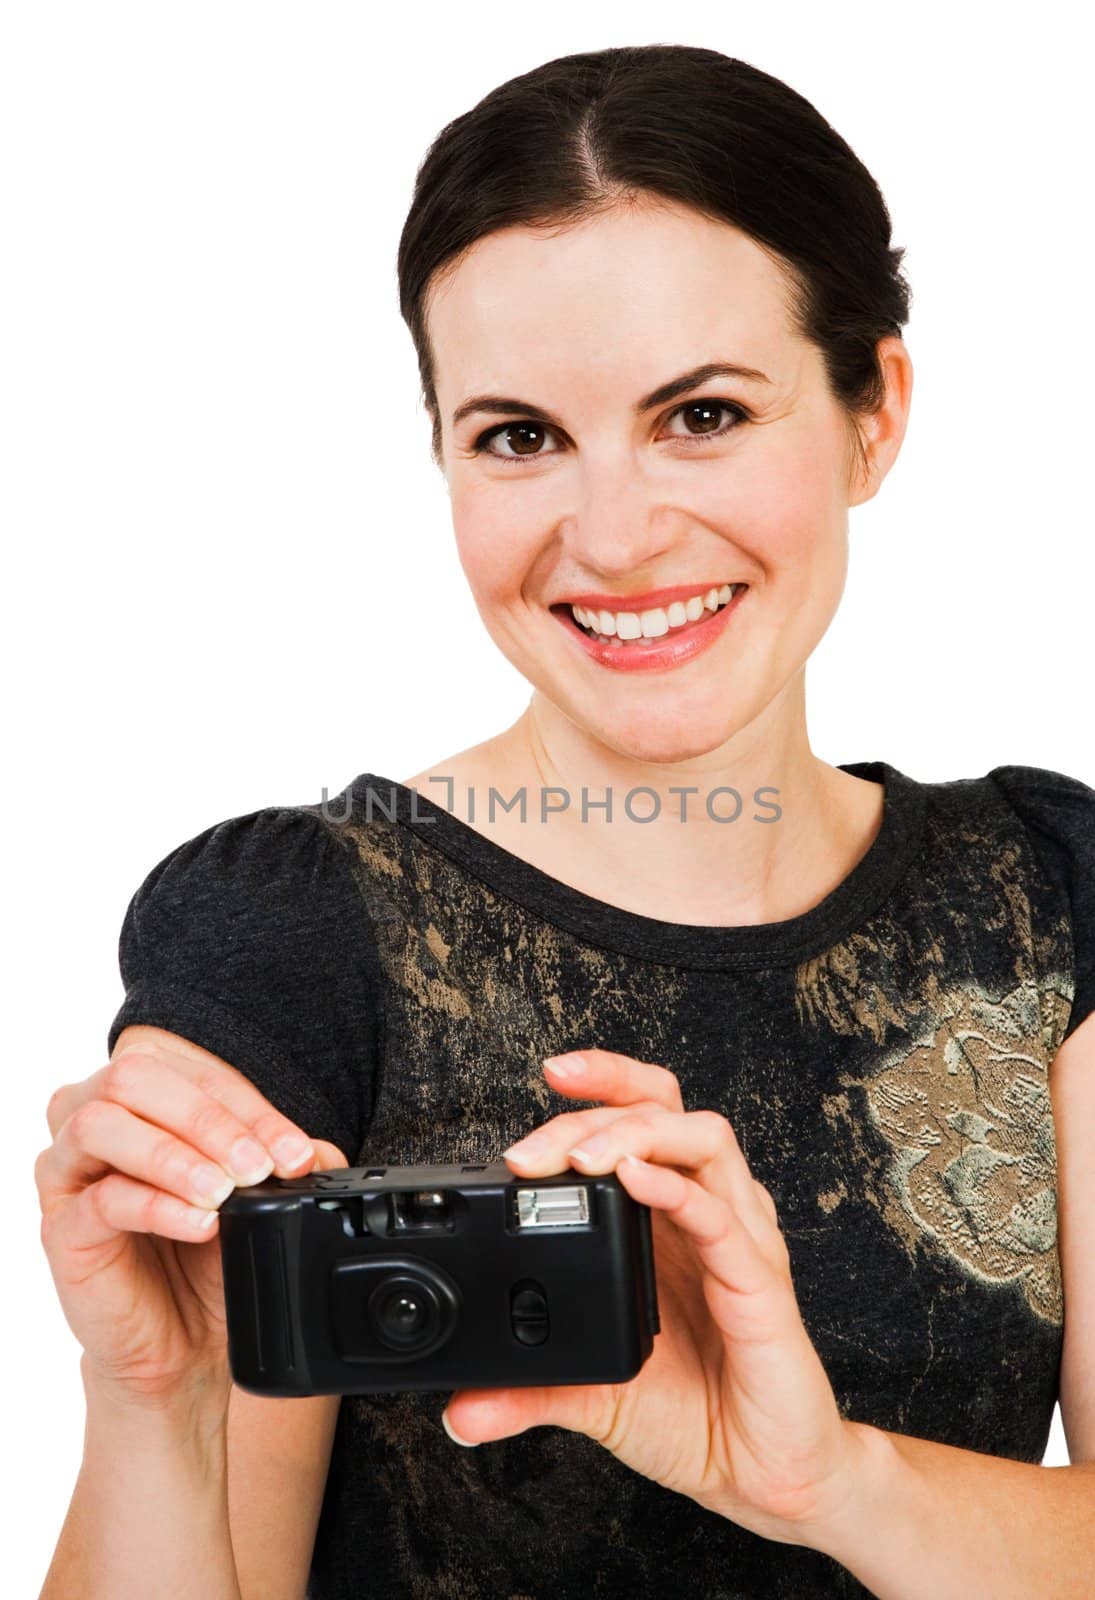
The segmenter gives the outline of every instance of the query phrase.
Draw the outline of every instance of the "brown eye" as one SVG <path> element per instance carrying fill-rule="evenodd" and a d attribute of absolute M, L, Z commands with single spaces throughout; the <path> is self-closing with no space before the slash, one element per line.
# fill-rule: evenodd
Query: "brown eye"
<path fill-rule="evenodd" d="M 747 415 L 742 408 L 735 404 L 715 399 L 701 399 L 678 407 L 670 419 L 680 417 L 686 424 L 686 433 L 672 432 L 669 437 L 698 443 L 707 437 L 720 437 L 730 432 L 747 419 Z"/>
<path fill-rule="evenodd" d="M 693 421 L 699 420 L 701 424 L 700 428 L 692 431 L 708 432 L 718 430 L 722 407 L 705 402 L 698 402 L 685 407 L 683 414 L 690 427 Z"/>
<path fill-rule="evenodd" d="M 518 454 L 533 454 L 538 453 L 536 441 L 543 438 L 544 431 L 538 424 L 518 424 L 505 429 L 506 440 Z"/>
<path fill-rule="evenodd" d="M 502 460 L 511 460 L 553 453 L 544 451 L 538 446 L 551 431 L 543 425 L 530 420 L 499 425 L 480 436 L 475 445 L 475 451 L 493 455 Z M 495 438 L 503 438 L 510 449 L 502 450 L 491 448 Z"/>
<path fill-rule="evenodd" d="M 496 425 L 479 436 L 472 447 L 472 454 L 486 454 L 509 465 L 558 453 L 557 449 L 546 450 L 541 447 L 554 431 L 546 425 L 527 418 Z M 687 423 L 686 432 L 671 432 L 664 436 L 689 445 L 700 445 L 708 439 L 721 439 L 748 420 L 750 415 L 737 403 L 714 398 L 705 398 L 678 405 L 667 420 L 683 417 Z M 507 449 L 493 448 L 495 438 L 504 439 Z"/>

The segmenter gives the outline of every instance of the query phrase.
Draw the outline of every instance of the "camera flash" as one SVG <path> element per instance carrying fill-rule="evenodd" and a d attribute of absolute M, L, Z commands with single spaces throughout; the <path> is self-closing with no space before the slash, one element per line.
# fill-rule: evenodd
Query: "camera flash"
<path fill-rule="evenodd" d="M 561 1186 L 541 1189 L 529 1188 L 518 1189 L 516 1193 L 518 1228 L 530 1228 L 586 1224 L 590 1217 L 588 1191 L 585 1186 Z"/>

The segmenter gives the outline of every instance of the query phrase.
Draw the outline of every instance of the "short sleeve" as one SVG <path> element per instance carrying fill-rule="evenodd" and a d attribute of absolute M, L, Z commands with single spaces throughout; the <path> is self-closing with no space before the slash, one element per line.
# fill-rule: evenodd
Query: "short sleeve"
<path fill-rule="evenodd" d="M 146 1023 L 172 1031 L 232 1063 L 273 1104 L 312 1137 L 334 1142 L 354 1165 L 371 1115 L 377 1044 L 377 1000 L 371 980 L 369 919 L 344 851 L 313 808 L 271 807 L 218 823 L 175 848 L 151 869 L 129 903 L 119 937 L 119 965 L 126 996 L 108 1031 L 108 1053 L 127 1024 Z"/>
<path fill-rule="evenodd" d="M 1034 850 L 1067 905 L 1071 923 L 1075 968 L 1075 993 L 1062 1042 L 1095 1010 L 1095 789 L 1079 779 L 1050 769 L 1014 765 L 995 768 L 988 774 L 1002 790 L 1027 827 Z"/>

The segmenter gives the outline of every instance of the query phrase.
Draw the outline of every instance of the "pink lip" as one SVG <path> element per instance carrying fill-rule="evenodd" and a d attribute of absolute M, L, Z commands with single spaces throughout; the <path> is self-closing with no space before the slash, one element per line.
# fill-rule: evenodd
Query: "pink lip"
<path fill-rule="evenodd" d="M 677 667 L 691 660 L 714 644 L 750 590 L 747 586 L 739 591 L 728 604 L 694 623 L 687 623 L 649 644 L 627 643 L 622 645 L 602 644 L 582 631 L 567 610 L 553 612 L 561 624 L 591 658 L 600 665 L 623 672 L 665 670 Z M 683 593 L 694 594 L 695 589 Z"/>
<path fill-rule="evenodd" d="M 615 613 L 664 607 L 676 601 L 684 601 L 696 595 L 705 596 L 712 588 L 719 590 L 728 580 L 732 584 L 733 580 L 721 579 L 715 582 L 697 583 L 663 588 L 633 595 L 614 595 L 590 592 L 570 596 L 552 603 L 591 609 L 606 610 Z"/>

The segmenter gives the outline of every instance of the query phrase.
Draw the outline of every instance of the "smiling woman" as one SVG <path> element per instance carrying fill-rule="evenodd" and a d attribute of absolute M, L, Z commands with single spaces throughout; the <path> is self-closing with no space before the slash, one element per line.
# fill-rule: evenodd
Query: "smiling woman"
<path fill-rule="evenodd" d="M 442 130 L 423 159 L 398 252 L 401 307 L 412 335 L 463 569 L 487 631 L 534 691 L 514 725 L 400 783 L 365 771 L 336 799 L 226 819 L 164 857 L 132 897 L 120 941 L 126 998 L 108 1033 L 120 1072 L 64 1091 L 41 1181 L 45 1202 L 101 1175 L 104 1160 L 140 1179 L 105 1218 L 124 1232 L 148 1195 L 134 1130 L 169 1124 L 200 1073 L 260 1130 L 276 1111 L 355 1165 L 486 1162 L 502 1151 L 521 1175 L 612 1172 L 651 1212 L 661 1325 L 652 1356 L 629 1383 L 466 1391 L 346 1394 L 338 1416 L 260 1414 L 230 1436 L 232 1552 L 242 1594 L 346 1600 L 361 1593 L 484 1600 L 684 1595 L 738 1599 L 1078 1593 L 1091 1561 L 1090 1475 L 1039 1467 L 1059 1392 L 1071 1441 L 1090 1452 L 1095 1148 L 1095 791 L 1071 775 L 1015 764 L 947 782 L 921 782 L 884 761 L 825 763 L 809 746 L 805 665 L 835 616 L 847 574 L 849 509 L 875 496 L 900 450 L 910 410 L 909 293 L 878 185 L 819 111 L 777 78 L 708 49 L 655 45 L 563 57 L 505 83 Z M 156 1379 L 161 1471 L 165 1385 L 194 1403 L 189 1374 L 146 1337 L 128 1363 L 103 1283 L 85 1319 L 86 1240 L 52 1244 L 69 1314 L 133 1409 Z M 202 1462 L 164 1486 L 175 1518 L 225 1534 Z M 217 1249 L 175 1219 L 177 1291 Z M 109 1505 L 81 1501 L 66 1572 L 76 1576 Z M 162 1032 L 155 1084 L 124 1045 Z M 187 1348 L 165 1292 L 161 1345 Z M 119 1556 L 109 1592 L 144 1592 Z M 129 1105 L 78 1124 L 90 1097 Z M 97 1199 L 94 1237 L 120 1259 Z"/>

